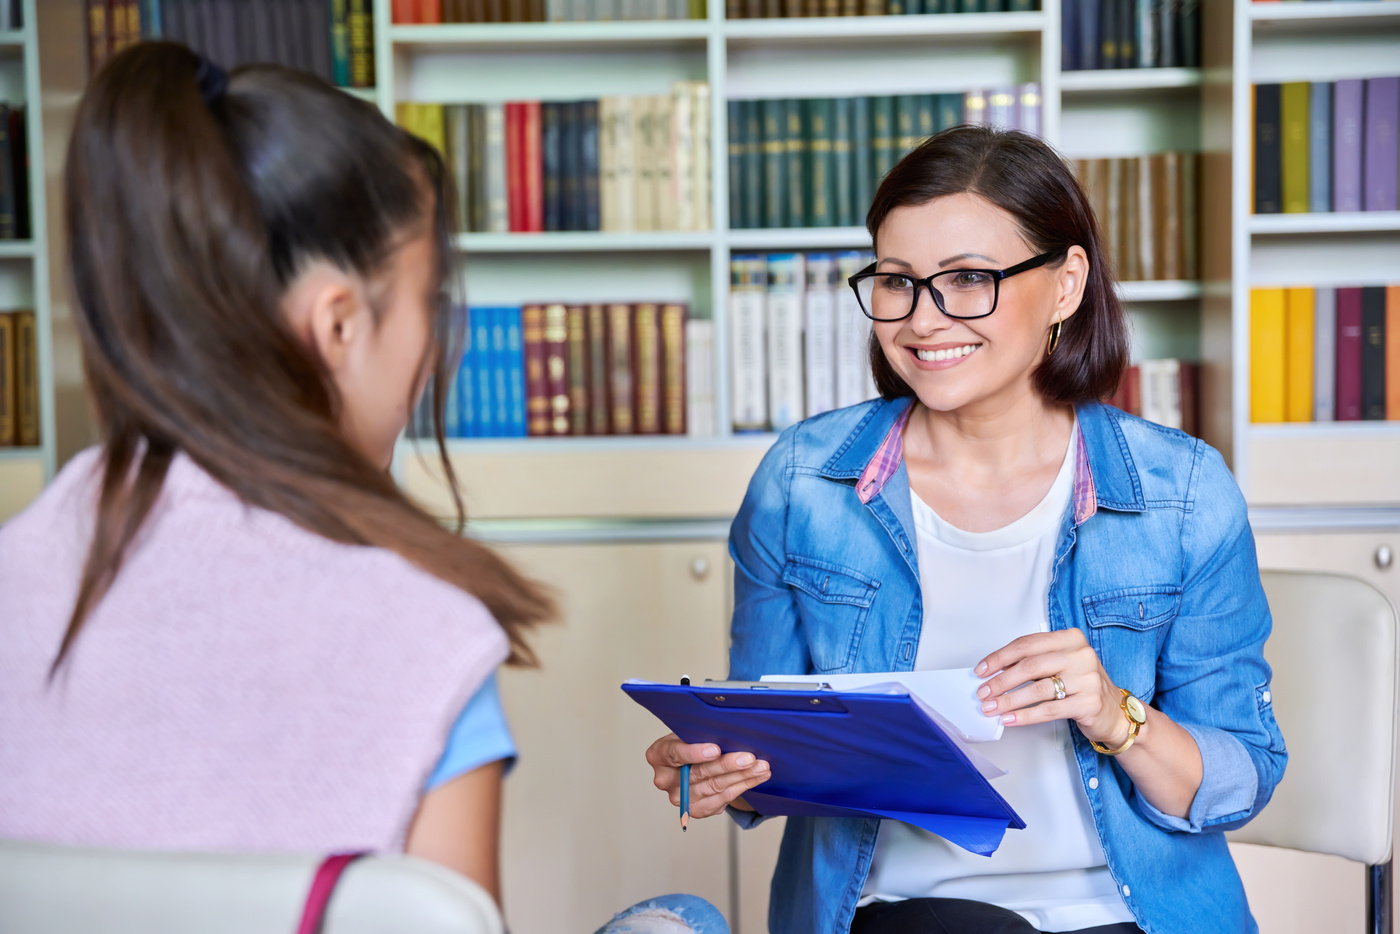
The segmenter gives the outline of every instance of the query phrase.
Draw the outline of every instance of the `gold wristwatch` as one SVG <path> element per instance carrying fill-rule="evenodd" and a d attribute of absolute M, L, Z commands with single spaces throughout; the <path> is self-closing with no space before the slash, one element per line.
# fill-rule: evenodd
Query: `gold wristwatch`
<path fill-rule="evenodd" d="M 1135 741 L 1142 725 L 1146 722 L 1146 709 L 1139 699 L 1125 689 L 1120 689 L 1123 696 L 1121 708 L 1129 722 L 1129 733 L 1127 739 L 1121 746 L 1111 749 L 1091 740 L 1092 747 L 1101 754 L 1112 756 L 1117 756 L 1131 747 Z"/>

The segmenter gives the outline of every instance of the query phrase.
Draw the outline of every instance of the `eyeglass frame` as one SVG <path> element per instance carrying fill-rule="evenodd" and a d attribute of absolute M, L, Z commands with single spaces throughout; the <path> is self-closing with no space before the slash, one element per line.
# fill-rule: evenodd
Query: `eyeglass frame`
<path fill-rule="evenodd" d="M 921 279 L 905 273 L 877 271 L 878 260 L 850 277 L 847 282 L 857 297 L 857 303 L 864 315 L 870 320 L 881 323 L 903 321 L 915 314 L 921 290 L 927 289 L 940 313 L 956 320 L 975 320 L 990 316 L 998 308 L 1000 283 L 1006 278 L 1046 265 L 1056 258 L 1067 254 L 1070 248 L 1066 247 L 1038 255 L 1020 263 L 1004 269 L 994 269 L 962 267 L 942 271 Z M 935 278 L 965 272 L 975 272 L 988 274 L 993 278 L 994 294 L 991 310 L 983 314 L 970 316 L 953 315 L 946 311 L 941 293 L 932 285 Z M 914 283 L 914 292 L 909 312 L 898 318 L 875 318 L 865 307 L 860 295 L 858 282 L 878 276 L 904 276 Z"/>

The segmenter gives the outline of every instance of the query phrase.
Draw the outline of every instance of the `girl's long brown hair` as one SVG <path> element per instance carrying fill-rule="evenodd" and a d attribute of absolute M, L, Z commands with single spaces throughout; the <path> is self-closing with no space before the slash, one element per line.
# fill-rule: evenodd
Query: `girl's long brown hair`
<path fill-rule="evenodd" d="M 113 58 L 95 78 L 80 105 L 65 167 L 67 237 L 87 384 L 99 421 L 104 452 L 95 528 L 74 609 L 53 666 L 57 671 L 90 613 L 106 593 L 156 500 L 173 457 L 181 451 L 248 504 L 271 510 L 332 541 L 385 548 L 480 599 L 509 635 L 513 664 L 534 663 L 524 631 L 555 613 L 550 596 L 490 549 L 444 527 L 407 498 L 386 472 L 353 449 L 337 427 L 338 395 L 320 361 L 293 336 L 280 314 L 280 295 L 305 262 L 319 258 L 366 277 L 379 271 L 407 232 L 432 228 L 436 234 L 439 282 L 446 284 L 451 263 L 443 163 L 433 149 L 391 125 L 373 107 L 308 75 L 270 66 L 238 70 L 224 93 L 207 104 L 195 78 L 201 60 L 182 45 L 141 43 Z M 436 312 L 433 369 L 436 444 L 457 505 L 459 533 L 464 516 L 443 438 L 442 413 L 460 326 L 445 298 Z"/>

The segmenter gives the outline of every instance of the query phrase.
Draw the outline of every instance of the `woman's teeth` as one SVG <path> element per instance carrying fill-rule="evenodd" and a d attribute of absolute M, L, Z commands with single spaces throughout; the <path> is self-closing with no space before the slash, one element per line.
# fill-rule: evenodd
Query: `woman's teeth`
<path fill-rule="evenodd" d="M 972 353 L 979 348 L 981 344 L 970 344 L 949 349 L 931 350 L 915 350 L 916 355 L 919 359 L 926 362 L 931 362 L 964 357 Z"/>

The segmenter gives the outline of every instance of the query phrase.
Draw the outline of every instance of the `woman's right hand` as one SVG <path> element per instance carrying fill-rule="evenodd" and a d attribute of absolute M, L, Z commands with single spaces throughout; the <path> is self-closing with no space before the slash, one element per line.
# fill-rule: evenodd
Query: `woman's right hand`
<path fill-rule="evenodd" d="M 695 818 L 709 817 L 722 812 L 728 804 L 744 810 L 753 810 L 739 798 L 746 791 L 767 780 L 770 776 L 768 763 L 747 752 L 723 754 L 715 744 L 685 744 L 673 733 L 657 740 L 647 749 L 646 760 L 654 768 L 654 785 L 667 793 L 673 806 L 680 806 L 680 768 L 691 764 L 689 815 Z"/>

